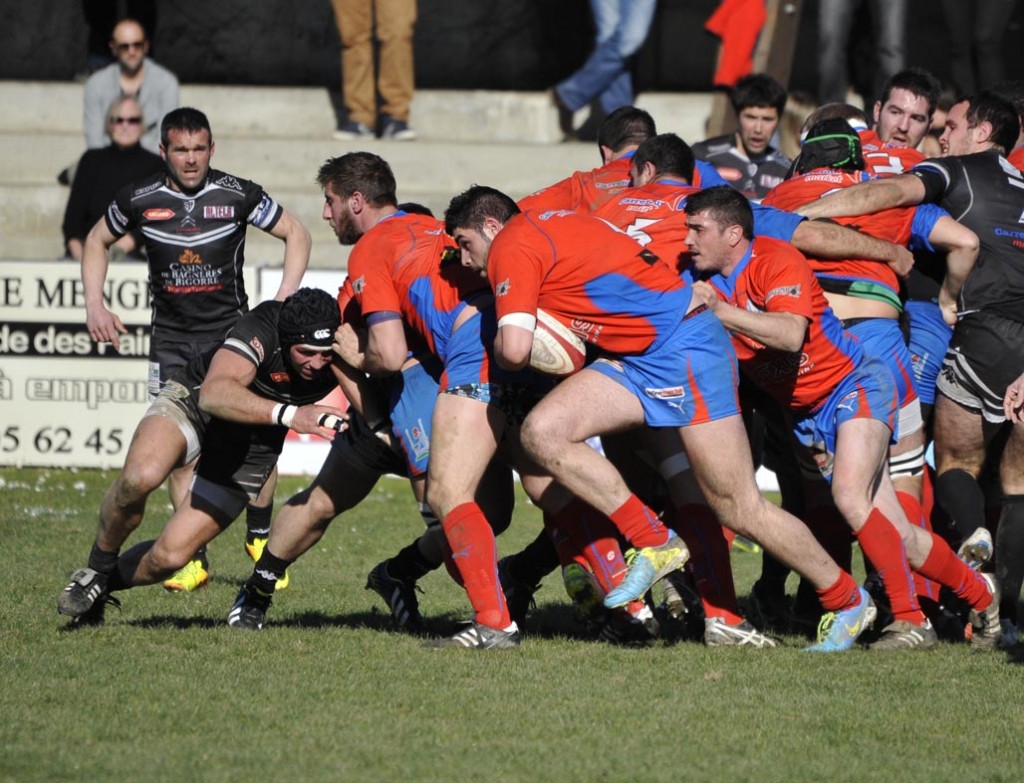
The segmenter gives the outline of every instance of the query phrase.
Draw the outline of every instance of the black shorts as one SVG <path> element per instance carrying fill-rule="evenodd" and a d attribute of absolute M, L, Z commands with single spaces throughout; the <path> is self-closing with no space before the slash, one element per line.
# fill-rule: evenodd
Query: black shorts
<path fill-rule="evenodd" d="M 154 336 L 150 341 L 148 387 L 150 401 L 154 400 L 159 393 L 161 387 L 171 376 L 174 371 L 183 368 L 196 357 L 211 355 L 223 345 L 223 339 L 212 341 L 177 342 Z"/>
<path fill-rule="evenodd" d="M 245 425 L 214 418 L 210 420 L 192 486 L 193 495 L 204 500 L 216 510 L 215 516 L 220 524 L 227 525 L 237 517 L 248 503 L 255 500 L 275 467 L 287 432 L 286 428 L 267 425 Z"/>
<path fill-rule="evenodd" d="M 938 391 L 967 410 L 981 414 L 986 421 L 997 424 L 1004 422 L 1003 399 L 1006 389 L 1024 370 L 1024 323 L 991 314 L 978 312 L 969 314 L 957 323 L 937 381 Z"/>

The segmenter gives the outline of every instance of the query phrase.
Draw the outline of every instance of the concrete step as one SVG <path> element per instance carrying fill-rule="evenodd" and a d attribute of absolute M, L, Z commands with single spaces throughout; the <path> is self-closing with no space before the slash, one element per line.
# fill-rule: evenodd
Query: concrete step
<path fill-rule="evenodd" d="M 420 90 L 415 93 L 410 119 L 421 139 L 458 142 L 500 142 L 530 144 L 551 144 L 561 141 L 555 109 L 547 92 Z M 329 138 L 336 125 L 338 95 L 321 88 L 182 85 L 181 104 L 195 106 L 208 114 L 215 137 Z M 0 104 L 6 108 L 0 119 L 0 132 L 35 132 L 64 133 L 81 137 L 82 85 L 77 83 L 0 81 Z M 704 124 L 710 112 L 711 94 L 650 93 L 639 96 L 636 104 L 650 111 L 663 131 L 672 131 L 693 142 L 704 138 Z M 577 115 L 577 123 L 584 121 L 585 110 Z"/>

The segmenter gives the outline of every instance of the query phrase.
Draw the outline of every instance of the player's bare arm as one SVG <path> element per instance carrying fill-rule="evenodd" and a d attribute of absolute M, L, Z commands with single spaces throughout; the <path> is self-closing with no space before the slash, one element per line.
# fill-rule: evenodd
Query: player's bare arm
<path fill-rule="evenodd" d="M 257 367 L 250 360 L 230 350 L 221 348 L 215 355 L 200 390 L 199 406 L 202 411 L 222 419 L 247 424 L 268 424 L 283 423 L 298 433 L 319 435 L 330 441 L 337 431 L 330 427 L 321 426 L 319 422 L 325 414 L 334 416 L 343 421 L 347 420 L 346 413 L 335 407 L 322 405 L 284 406 L 293 410 L 279 423 L 280 404 L 252 392 L 248 387 L 256 377 Z"/>
<path fill-rule="evenodd" d="M 395 318 L 377 321 L 368 326 L 366 344 L 360 369 L 372 375 L 388 374 L 400 371 L 408 356 L 408 348 L 402 321 L 396 314 Z"/>
<path fill-rule="evenodd" d="M 529 364 L 532 348 L 534 331 L 521 326 L 506 324 L 500 325 L 495 340 L 494 349 L 496 360 L 502 368 L 513 371 L 522 369 Z"/>
<path fill-rule="evenodd" d="M 283 240 L 285 244 L 282 281 L 274 299 L 281 302 L 298 289 L 309 262 L 312 241 L 309 231 L 299 220 L 286 210 L 282 210 L 281 216 L 268 233 L 277 238 Z"/>
<path fill-rule="evenodd" d="M 800 223 L 793 235 L 791 243 L 807 256 L 826 260 L 830 258 L 841 259 L 858 258 L 876 261 L 889 265 L 898 276 L 904 277 L 909 274 L 914 262 L 912 253 L 905 247 L 838 224 L 822 220 L 807 220 Z"/>
<path fill-rule="evenodd" d="M 915 174 L 904 174 L 898 176 L 864 182 L 835 192 L 823 198 L 800 207 L 796 212 L 811 218 L 850 216 L 870 214 L 884 209 L 915 205 L 921 203 L 925 196 L 925 185 Z"/>
<path fill-rule="evenodd" d="M 119 350 L 119 334 L 124 334 L 128 332 L 118 316 L 108 310 L 103 302 L 103 291 L 108 265 L 108 257 L 107 252 L 117 239 L 107 226 L 104 218 L 100 218 L 86 237 L 82 258 L 82 277 L 87 316 L 87 328 L 92 339 L 97 342 L 111 342 L 116 350 Z"/>
<path fill-rule="evenodd" d="M 809 322 L 806 317 L 791 313 L 777 312 L 751 312 L 731 305 L 719 298 L 713 286 L 703 281 L 697 281 L 693 287 L 695 296 L 711 309 L 727 329 L 748 337 L 770 348 L 788 352 L 795 352 L 800 350 L 804 342 Z"/>
<path fill-rule="evenodd" d="M 970 229 L 947 216 L 943 216 L 936 223 L 928 238 L 930 243 L 938 249 L 946 251 L 946 273 L 939 294 L 939 303 L 944 320 L 950 325 L 955 325 L 957 318 L 957 305 L 960 291 L 978 256 L 980 245 L 977 235 Z"/>

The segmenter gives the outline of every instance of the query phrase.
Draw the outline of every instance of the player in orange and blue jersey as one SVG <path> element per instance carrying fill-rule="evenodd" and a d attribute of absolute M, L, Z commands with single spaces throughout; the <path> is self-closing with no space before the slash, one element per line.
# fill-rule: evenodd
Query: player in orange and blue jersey
<path fill-rule="evenodd" d="M 752 214 L 748 202 L 729 188 L 714 188 L 691 196 L 686 206 L 690 231 L 686 240 L 693 258 L 694 295 L 711 308 L 732 334 L 742 370 L 748 377 L 782 403 L 793 417 L 795 438 L 812 454 L 822 475 L 830 480 L 834 501 L 879 573 L 892 606 L 895 621 L 885 629 L 873 649 L 927 648 L 937 643 L 936 633 L 917 605 L 908 565 L 926 577 L 949 587 L 980 611 L 990 606 L 993 596 L 988 583 L 957 558 L 944 540 L 907 522 L 885 468 L 888 446 L 896 432 L 897 393 L 891 373 L 882 361 L 864 355 L 856 342 L 843 333 L 803 256 L 789 245 L 765 238 L 754 238 Z"/>
<path fill-rule="evenodd" d="M 699 485 L 724 524 L 759 541 L 813 581 L 830 613 L 817 650 L 846 650 L 873 616 L 871 600 L 828 556 L 799 521 L 765 501 L 759 493 L 736 399 L 736 365 L 730 342 L 720 323 L 694 303 L 674 270 L 601 221 L 567 212 L 520 212 L 511 198 L 491 188 L 476 186 L 454 198 L 446 214 L 446 226 L 463 250 L 463 263 L 487 272 L 496 296 L 499 332 L 495 344 L 495 359 L 511 370 L 525 365 L 529 359 L 539 306 L 603 352 L 601 357 L 554 388 L 529 414 L 520 433 L 525 451 L 558 482 L 612 520 L 640 550 L 621 586 L 604 598 L 607 607 L 633 599 L 687 558 L 684 544 L 657 523 L 654 513 L 631 492 L 614 466 L 586 444 L 589 437 L 647 426 L 643 434 L 659 465 L 665 467 L 671 493 L 679 490 L 677 465 L 684 448 Z"/>

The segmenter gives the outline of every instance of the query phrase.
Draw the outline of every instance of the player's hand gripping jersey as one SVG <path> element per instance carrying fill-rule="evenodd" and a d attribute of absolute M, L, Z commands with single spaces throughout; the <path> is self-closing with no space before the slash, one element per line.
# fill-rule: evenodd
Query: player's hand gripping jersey
<path fill-rule="evenodd" d="M 691 292 L 672 269 L 626 235 L 596 218 L 565 211 L 527 212 L 513 217 L 496 237 L 490 249 L 488 273 L 494 290 L 499 325 L 506 316 L 515 313 L 535 316 L 538 306 L 551 314 L 590 344 L 611 354 L 634 355 L 645 353 L 674 331 L 689 308 Z"/>
<path fill-rule="evenodd" d="M 713 275 L 708 280 L 722 299 L 733 306 L 749 311 L 791 313 L 808 319 L 809 323 L 801 350 L 792 353 L 769 348 L 747 336 L 733 333 L 733 342 L 742 372 L 786 408 L 800 412 L 812 411 L 827 400 L 838 382 L 845 377 L 862 361 L 863 353 L 857 342 L 844 331 L 830 309 L 822 291 L 802 254 L 787 243 L 765 237 L 756 237 L 749 252 L 728 277 Z"/>
<path fill-rule="evenodd" d="M 487 283 L 477 272 L 461 266 L 455 244 L 445 233 L 443 224 L 432 217 L 399 212 L 384 219 L 364 234 L 355 245 L 349 260 L 349 278 L 363 318 L 371 325 L 377 319 L 401 316 L 410 346 L 423 344 L 443 361 L 447 355 L 447 346 L 455 321 L 467 302 L 491 296 Z"/>

